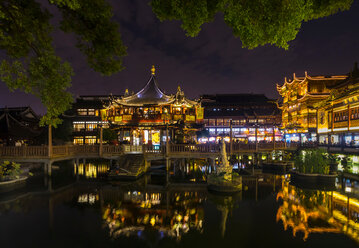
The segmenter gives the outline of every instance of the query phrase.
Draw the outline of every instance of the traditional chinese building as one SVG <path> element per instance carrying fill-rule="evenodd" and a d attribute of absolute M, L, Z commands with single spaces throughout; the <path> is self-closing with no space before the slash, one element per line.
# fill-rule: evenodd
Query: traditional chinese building
<path fill-rule="evenodd" d="M 275 100 L 269 99 L 263 94 L 218 94 L 214 95 L 203 95 L 201 98 L 201 102 L 204 109 L 204 122 L 205 126 L 208 131 L 208 136 L 206 141 L 214 142 L 222 138 L 229 142 L 232 131 L 232 137 L 233 141 L 272 141 L 274 136 L 277 141 L 282 139 L 281 133 L 278 129 L 281 122 L 281 112 L 277 105 Z"/>
<path fill-rule="evenodd" d="M 43 130 L 39 125 L 40 117 L 29 107 L 18 107 L 10 108 L 4 107 L 6 108 L 0 108 L 0 144 L 12 145 L 16 144 L 24 144 L 22 143 L 32 144 L 36 142 L 36 138 L 39 137 Z"/>
<path fill-rule="evenodd" d="M 118 131 L 120 141 L 126 140 L 135 145 L 146 144 L 158 145 L 168 139 L 172 142 L 188 142 L 195 138 L 194 135 L 197 128 L 197 123 L 203 121 L 203 110 L 199 101 L 192 101 L 185 97 L 184 93 L 179 86 L 176 93 L 172 95 L 165 94 L 158 86 L 156 79 L 154 65 L 151 70 L 151 75 L 149 81 L 141 90 L 134 94 L 129 94 L 127 90 L 123 97 L 112 97 L 109 102 L 101 112 L 102 121 L 108 121 L 113 129 Z"/>
<path fill-rule="evenodd" d="M 282 110 L 282 128 L 284 129 L 286 141 L 302 142 L 313 141 L 317 141 L 317 112 L 316 105 L 325 100 L 329 97 L 333 87 L 348 77 L 346 75 L 332 76 L 310 76 L 305 72 L 305 77 L 298 77 L 293 73 L 293 80 L 285 78 L 284 83 L 282 86 L 277 85 L 277 89 L 283 100 L 280 107 Z"/>
<path fill-rule="evenodd" d="M 359 146 L 359 70 L 356 63 L 354 68 L 346 79 L 339 82 L 331 88 L 331 96 L 329 97 L 318 106 L 318 124 L 319 142 L 322 143 L 335 146 Z"/>
<path fill-rule="evenodd" d="M 100 114 L 104 104 L 108 104 L 110 100 L 110 96 L 106 95 L 88 95 L 77 97 L 75 102 L 70 110 L 66 112 L 64 117 L 71 119 L 73 129 L 72 130 L 73 143 L 79 145 L 88 144 L 95 144 L 99 142 L 99 128 L 101 124 L 103 128 L 108 128 L 108 124 L 106 120 L 102 121 Z"/>

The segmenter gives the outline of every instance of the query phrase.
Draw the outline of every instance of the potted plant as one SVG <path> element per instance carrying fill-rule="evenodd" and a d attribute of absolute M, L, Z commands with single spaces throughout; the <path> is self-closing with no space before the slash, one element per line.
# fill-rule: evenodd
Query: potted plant
<path fill-rule="evenodd" d="M 298 184 L 312 188 L 325 187 L 334 187 L 335 185 L 336 174 L 330 176 L 330 163 L 333 163 L 334 157 L 332 156 L 328 156 L 323 150 L 319 149 L 306 149 L 300 151 L 296 157 L 294 165 L 295 166 L 295 170 L 291 172 L 291 181 L 296 184 Z"/>

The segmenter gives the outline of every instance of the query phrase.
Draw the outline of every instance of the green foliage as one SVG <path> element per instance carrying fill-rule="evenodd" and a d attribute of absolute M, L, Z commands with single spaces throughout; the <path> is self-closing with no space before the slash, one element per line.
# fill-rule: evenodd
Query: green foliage
<path fill-rule="evenodd" d="M 203 24 L 213 21 L 215 15 L 220 12 L 223 13 L 224 20 L 228 26 L 232 28 L 234 35 L 240 37 L 243 47 L 252 48 L 267 44 L 272 44 L 287 49 L 288 47 L 288 42 L 295 38 L 303 22 L 331 15 L 343 10 L 348 10 L 354 0 L 254 0 L 162 0 L 151 0 L 151 4 L 153 11 L 161 21 L 168 20 L 179 20 L 183 22 L 181 26 L 187 33 L 187 35 L 192 37 L 197 36 L 200 31 Z"/>
<path fill-rule="evenodd" d="M 20 174 L 20 164 L 18 164 L 14 162 L 5 161 L 1 164 L 0 165 L 0 181 L 5 180 L 11 179 L 18 178 Z"/>
<path fill-rule="evenodd" d="M 60 7 L 63 17 L 61 24 L 61 29 L 66 32 L 74 32 L 77 36 L 77 47 L 87 56 L 87 60 L 90 66 L 96 71 L 100 72 L 105 75 L 110 75 L 123 69 L 122 62 L 122 57 L 126 55 L 126 47 L 123 45 L 120 34 L 118 31 L 119 27 L 117 23 L 110 21 L 113 15 L 111 7 L 108 3 L 103 0 L 77 0 L 76 2 L 81 7 L 77 8 L 64 4 Z"/>
<path fill-rule="evenodd" d="M 21 90 L 39 97 L 48 111 L 41 121 L 41 125 L 51 125 L 55 126 L 62 121 L 57 117 L 70 107 L 73 100 L 72 95 L 66 91 L 71 85 L 72 69 L 69 63 L 63 61 L 56 55 L 52 40 L 51 33 L 54 28 L 50 21 L 51 15 L 48 9 L 42 6 L 35 0 L 2 0 L 0 4 L 0 48 L 6 52 L 6 56 L 1 63 L 0 70 L 0 79 L 5 82 L 10 90 Z M 122 69 L 122 57 L 127 54 L 118 31 L 118 25 L 111 21 L 112 14 L 110 6 L 103 0 L 49 0 L 51 4 L 59 9 L 63 17 L 60 23 L 60 28 L 67 33 L 74 32 L 77 36 L 77 45 L 82 52 L 86 54 L 88 62 L 93 69 L 105 75 L 109 75 Z"/>
<path fill-rule="evenodd" d="M 67 142 L 72 140 L 72 134 L 73 128 L 72 123 L 70 119 L 65 119 L 57 128 L 53 128 L 53 133 L 52 131 L 53 137 L 53 139 L 61 140 L 62 141 Z"/>
<path fill-rule="evenodd" d="M 307 149 L 300 151 L 300 152 L 295 158 L 295 167 L 297 171 L 301 173 L 312 174 L 329 174 L 329 168 L 330 170 L 329 162 L 330 162 L 326 155 L 324 151 L 320 149 Z"/>
<path fill-rule="evenodd" d="M 113 130 L 109 128 L 105 128 L 107 129 L 103 129 L 103 141 L 108 142 L 115 140 L 119 139 L 118 138 L 118 134 Z"/>
<path fill-rule="evenodd" d="M 348 159 L 345 157 L 344 156 L 341 160 L 341 166 L 343 167 L 343 171 L 346 172 L 351 172 L 352 166 L 348 163 Z"/>

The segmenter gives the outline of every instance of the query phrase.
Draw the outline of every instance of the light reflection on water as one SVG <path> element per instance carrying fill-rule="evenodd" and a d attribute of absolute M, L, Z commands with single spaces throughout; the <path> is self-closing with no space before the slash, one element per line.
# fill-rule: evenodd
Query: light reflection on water
<path fill-rule="evenodd" d="M 315 247 L 318 242 L 328 247 L 342 245 L 356 245 L 354 241 L 359 242 L 359 229 L 358 224 L 359 202 L 354 195 L 339 191 L 304 190 L 289 184 L 289 178 L 281 175 L 259 175 L 257 179 L 249 177 L 243 180 L 244 191 L 235 196 L 221 196 L 210 194 L 204 185 L 198 185 L 174 182 L 169 185 L 156 184 L 151 176 L 142 178 L 135 182 L 98 182 L 93 179 L 105 174 L 109 167 L 107 164 L 86 163 L 79 165 L 78 173 L 83 178 L 71 186 L 55 189 L 52 194 L 36 194 L 22 197 L 12 201 L 3 201 L 0 196 L 0 238 L 6 245 L 11 243 L 22 227 L 27 231 L 23 231 L 24 239 L 36 235 L 31 226 L 38 225 L 43 235 L 39 239 L 36 247 L 41 247 L 42 238 L 48 240 L 50 246 L 68 239 L 64 237 L 55 237 L 53 233 L 68 235 L 75 232 L 84 243 L 86 239 L 96 239 L 105 247 L 118 241 L 126 247 L 145 241 L 148 247 L 168 247 L 160 244 L 166 240 L 171 240 L 169 247 L 186 244 L 186 247 L 210 247 L 214 245 L 226 247 L 237 244 L 239 240 L 260 246 L 265 241 L 269 248 L 275 244 L 279 247 L 286 245 Z M 76 219 L 76 224 L 72 224 L 72 218 Z M 74 167 L 74 177 L 77 171 Z M 268 236 L 263 237 L 265 231 Z"/>
<path fill-rule="evenodd" d="M 281 189 L 277 194 L 277 202 L 280 198 L 284 203 L 279 207 L 276 218 L 277 221 L 282 221 L 285 230 L 291 229 L 294 237 L 299 232 L 304 233 L 303 240 L 308 240 L 310 233 L 344 233 L 351 238 L 355 240 L 359 243 L 359 200 L 339 192 L 335 191 L 306 190 L 290 185 L 288 181 L 283 181 Z"/>

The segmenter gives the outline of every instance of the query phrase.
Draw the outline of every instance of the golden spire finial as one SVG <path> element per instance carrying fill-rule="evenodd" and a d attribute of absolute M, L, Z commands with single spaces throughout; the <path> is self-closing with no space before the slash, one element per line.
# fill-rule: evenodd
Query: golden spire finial
<path fill-rule="evenodd" d="M 181 88 L 179 84 L 177 90 L 178 91 L 180 92 L 181 90 Z"/>
<path fill-rule="evenodd" d="M 152 75 L 155 75 L 155 67 L 156 66 L 152 65 L 151 72 Z"/>

